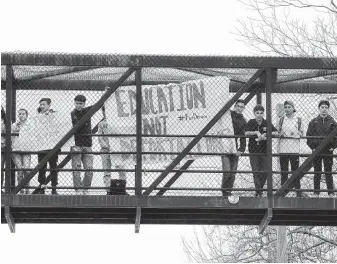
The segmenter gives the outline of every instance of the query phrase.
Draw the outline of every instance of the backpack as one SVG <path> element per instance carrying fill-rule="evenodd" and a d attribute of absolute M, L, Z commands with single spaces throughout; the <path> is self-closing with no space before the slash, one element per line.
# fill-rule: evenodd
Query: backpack
<path fill-rule="evenodd" d="M 279 121 L 279 132 L 283 131 L 282 130 L 283 123 L 285 118 L 285 116 L 282 116 Z M 300 131 L 301 129 L 302 123 L 302 119 L 299 117 L 297 117 L 298 130 Z"/>

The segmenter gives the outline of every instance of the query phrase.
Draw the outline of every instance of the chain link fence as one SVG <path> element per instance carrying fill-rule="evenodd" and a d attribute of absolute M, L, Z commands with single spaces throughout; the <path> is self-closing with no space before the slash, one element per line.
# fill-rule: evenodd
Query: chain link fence
<path fill-rule="evenodd" d="M 266 86 L 262 76 L 252 84 L 252 88 L 242 95 L 221 118 L 162 181 L 153 184 L 175 159 L 251 77 L 255 74 L 258 69 L 246 68 L 185 68 L 171 68 L 163 60 L 163 67 L 142 67 L 141 86 L 142 156 L 141 179 L 142 193 L 153 185 L 151 195 L 188 196 L 217 196 L 233 194 L 240 196 L 265 196 L 267 192 L 267 131 L 266 114 L 270 110 L 274 134 L 272 141 L 272 176 L 274 193 L 312 152 L 307 143 L 308 124 L 321 113 L 318 104 L 323 99 L 331 103 L 329 109 L 325 109 L 324 117 L 330 127 L 317 128 L 322 134 L 309 135 L 315 137 L 326 137 L 332 130 L 337 119 L 336 93 L 315 87 L 337 86 L 337 71 L 306 70 L 304 64 L 302 69 L 278 69 L 277 82 L 271 95 L 271 109 L 267 108 Z M 137 163 L 137 146 L 136 127 L 137 103 L 136 74 L 132 73 L 95 114 L 83 124 L 80 128 L 48 162 L 47 168 L 41 169 L 20 192 L 20 194 L 60 194 L 64 195 L 81 194 L 93 195 L 120 194 L 135 195 Z M 18 185 L 24 176 L 28 175 L 67 132 L 85 115 L 129 68 L 101 66 L 107 61 L 102 60 L 101 64 L 94 66 L 53 66 L 13 65 L 13 115 L 11 129 L 12 188 Z M 321 183 L 321 197 L 327 197 L 326 184 L 336 177 L 336 146 L 333 140 L 329 149 L 335 148 L 334 152 L 323 153 L 334 159 L 331 173 L 328 160 L 318 174 L 324 176 L 328 172 L 328 177 L 316 177 Z M 287 196 L 313 197 L 314 185 L 314 167 L 302 179 L 294 191 L 288 190 Z M 1 95 L 2 112 L 6 115 L 6 65 L 1 67 L 2 90 Z M 112 189 L 121 185 L 126 184 L 126 193 L 113 193 Z M 285 117 L 286 106 L 296 110 L 295 115 L 289 114 Z M 2 148 L 5 142 L 5 123 L 2 123 Z M 2 149 L 2 163 L 10 157 L 5 156 Z M 51 64 L 62 65 L 62 61 L 55 60 Z M 281 159 L 285 156 L 289 158 L 280 166 Z M 331 192 L 336 190 L 333 184 Z"/>

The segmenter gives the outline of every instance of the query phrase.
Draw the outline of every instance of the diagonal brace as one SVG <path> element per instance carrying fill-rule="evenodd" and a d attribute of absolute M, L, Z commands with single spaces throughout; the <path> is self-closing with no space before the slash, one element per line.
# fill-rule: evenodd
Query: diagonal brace
<path fill-rule="evenodd" d="M 273 216 L 273 213 L 272 208 L 268 208 L 259 226 L 259 234 L 262 234 L 267 227 L 271 220 Z"/>
<path fill-rule="evenodd" d="M 106 91 L 102 96 L 82 118 L 78 122 L 56 145 L 41 161 L 29 174 L 25 176 L 23 180 L 13 189 L 12 194 L 17 194 L 34 176 L 47 162 L 51 157 L 55 155 L 62 146 L 68 141 L 71 136 L 73 136 L 79 128 L 100 109 L 104 103 L 118 88 L 134 71 L 134 68 L 129 68 L 121 77 L 120 79 L 113 83 L 111 88 Z"/>
<path fill-rule="evenodd" d="M 172 186 L 176 181 L 184 172 L 184 171 L 188 169 L 188 167 L 196 160 L 187 160 L 185 164 L 181 167 L 179 171 L 175 173 L 172 177 L 164 186 L 164 188 L 168 188 Z M 166 189 L 162 189 L 155 195 L 160 196 L 161 196 L 167 191 Z"/>
<path fill-rule="evenodd" d="M 240 98 L 242 94 L 248 91 L 248 90 L 254 82 L 261 74 L 265 72 L 265 68 L 258 70 L 238 91 L 225 105 L 209 122 L 199 133 L 172 162 L 144 192 L 143 195 L 149 195 L 171 171 L 175 166 L 179 164 L 183 158 L 187 155 L 200 140 L 200 139 L 206 135 L 206 134 L 214 125 L 224 114 L 225 112 L 229 110 L 232 105 Z"/>
<path fill-rule="evenodd" d="M 7 222 L 10 229 L 11 233 L 15 233 L 15 224 L 14 219 L 11 213 L 10 208 L 9 206 L 5 206 L 5 218 Z"/>
<path fill-rule="evenodd" d="M 327 136 L 315 150 L 302 164 L 292 175 L 275 193 L 274 195 L 275 197 L 279 197 L 284 196 L 286 190 L 292 188 L 296 180 L 300 180 L 305 174 L 305 173 L 309 171 L 312 166 L 312 162 L 315 157 L 320 154 L 323 149 L 332 141 L 337 133 L 337 127 L 335 127 L 333 131 Z"/>
<path fill-rule="evenodd" d="M 140 228 L 141 214 L 141 208 L 142 207 L 138 206 L 136 208 L 136 212 L 135 227 L 135 233 L 139 233 Z"/>

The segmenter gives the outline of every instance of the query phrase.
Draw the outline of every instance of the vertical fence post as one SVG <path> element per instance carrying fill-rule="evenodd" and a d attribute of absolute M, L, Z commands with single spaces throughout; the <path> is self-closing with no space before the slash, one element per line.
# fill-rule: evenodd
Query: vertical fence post
<path fill-rule="evenodd" d="M 13 90 L 12 92 L 13 85 L 13 70 L 11 65 L 6 65 L 6 118 L 5 122 L 6 132 L 6 139 L 5 144 L 6 142 L 5 153 L 5 167 L 6 165 L 5 174 L 5 193 L 8 194 L 10 193 L 11 183 L 11 133 L 12 115 Z"/>
<path fill-rule="evenodd" d="M 137 67 L 135 75 L 136 85 L 136 153 L 137 151 L 136 158 L 136 168 L 135 189 L 135 195 L 141 195 L 142 191 L 142 84 L 141 86 L 142 78 L 142 69 Z"/>
<path fill-rule="evenodd" d="M 272 169 L 273 171 L 272 142 L 272 91 L 273 87 L 276 82 L 276 76 L 277 72 L 276 69 L 267 68 L 266 71 L 266 109 L 267 131 L 267 185 L 267 195 L 268 197 L 272 197 L 273 180 L 273 176 Z"/>

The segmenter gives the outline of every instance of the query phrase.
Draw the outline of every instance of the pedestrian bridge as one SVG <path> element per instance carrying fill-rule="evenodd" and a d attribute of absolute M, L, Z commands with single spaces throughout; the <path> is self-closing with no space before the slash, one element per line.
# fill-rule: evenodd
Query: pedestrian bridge
<path fill-rule="evenodd" d="M 335 185 L 327 190 L 329 175 L 336 182 L 336 149 L 328 153 L 324 152 L 337 137 L 337 127 L 332 126 L 327 135 L 307 136 L 306 132 L 310 121 L 318 115 L 318 102 L 325 99 L 330 102 L 329 114 L 337 121 L 337 62 L 336 58 L 227 57 L 125 55 L 103 54 L 1 53 L 2 71 L 1 87 L 4 124 L 2 134 L 6 146 L 1 154 L 4 163 L 2 169 L 4 181 L 1 198 L 1 223 L 9 225 L 11 231 L 15 232 L 15 224 L 36 223 L 115 223 L 134 224 L 137 233 L 142 224 L 259 225 L 262 233 L 267 225 L 292 225 L 337 226 L 336 194 L 327 195 L 337 191 Z M 296 114 L 302 118 L 304 132 L 297 140 L 301 143 L 298 152 L 286 155 L 298 155 L 299 166 L 286 172 L 281 170 L 279 147 L 281 135 L 272 134 L 272 123 L 276 128 L 280 118 L 284 114 L 283 103 L 287 100 L 294 101 L 296 108 Z M 253 136 L 234 133 L 229 109 L 233 110 L 238 99 L 242 99 L 245 106 L 243 114 L 246 120 L 254 119 L 254 105 L 263 104 L 265 119 L 268 124 L 265 129 L 265 139 L 257 144 L 266 144 L 266 153 L 254 153 L 254 156 L 265 156 L 264 169 L 253 171 L 251 167 L 252 150 L 248 150 L 249 141 Z M 28 111 L 26 127 L 37 128 L 40 116 L 36 111 L 41 98 L 50 98 L 52 108 L 59 121 L 43 126 L 32 134 L 27 128 L 17 131 L 11 130 L 11 124 L 21 119 L 17 114 L 22 108 Z M 90 157 L 91 161 L 80 159 L 82 167 L 74 166 L 74 156 L 79 154 L 70 147 L 77 144 L 74 138 L 91 119 L 91 133 L 81 135 L 92 139 L 92 146 L 80 154 Z M 74 97 L 82 93 L 86 98 L 86 106 L 92 107 L 72 124 L 70 113 L 74 110 Z M 220 161 L 224 155 L 235 155 L 238 145 L 247 142 L 244 153 L 239 157 L 237 168 L 228 168 Z M 329 157 L 333 162 L 332 171 L 314 171 L 313 165 L 318 157 Z M 13 154 L 30 156 L 29 166 L 20 166 L 15 160 Z M 88 185 L 74 186 L 74 172 L 79 172 L 82 178 L 87 177 Z M 320 143 L 313 152 L 307 145 L 307 139 L 317 139 Z M 107 133 L 100 129 L 103 117 L 112 128 Z M 50 159 L 57 156 L 57 167 L 44 168 Z M 122 192 L 111 183 L 126 182 Z M 106 137 L 111 145 L 108 149 L 101 147 Z M 266 182 L 256 186 L 256 179 L 261 180 L 264 174 Z M 53 185 L 53 176 L 57 171 L 58 183 Z M 320 189 L 314 189 L 314 180 L 320 182 Z M 289 173 L 285 182 L 281 180 L 281 176 Z M 41 170 L 46 176 L 41 184 Z M 38 158 L 40 152 L 45 150 L 45 156 Z M 300 180 L 300 189 L 294 188 Z M 104 116 L 101 109 L 104 104 L 105 108 Z M 229 178 L 233 185 L 226 183 Z M 230 196 L 222 194 L 232 192 Z M 105 164 L 108 159 L 111 165 Z"/>

